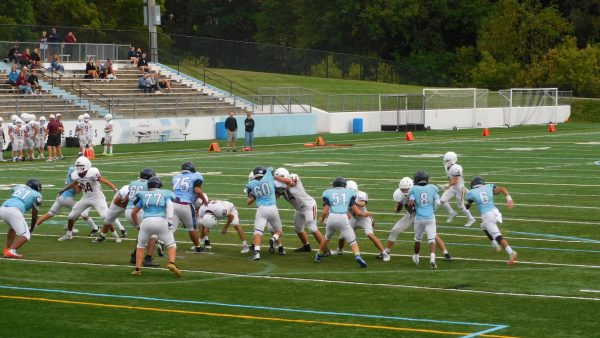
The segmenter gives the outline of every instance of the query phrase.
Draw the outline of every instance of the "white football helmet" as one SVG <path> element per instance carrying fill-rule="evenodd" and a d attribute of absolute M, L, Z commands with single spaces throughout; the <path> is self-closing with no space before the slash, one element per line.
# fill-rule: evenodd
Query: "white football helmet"
<path fill-rule="evenodd" d="M 51 119 L 55 119 L 55 115 L 54 114 L 50 114 L 49 117 Z"/>
<path fill-rule="evenodd" d="M 282 167 L 275 170 L 274 175 L 277 176 L 286 178 L 290 175 L 288 170 L 287 169 Z"/>
<path fill-rule="evenodd" d="M 42 115 L 39 119 L 40 124 L 43 125 L 46 123 L 46 118 L 43 116 Z"/>
<path fill-rule="evenodd" d="M 446 153 L 445 152 L 443 159 L 444 163 L 449 164 L 455 164 L 457 161 L 457 154 L 454 152 L 450 151 Z"/>
<path fill-rule="evenodd" d="M 83 114 L 83 117 L 84 121 L 89 121 L 90 119 L 90 115 L 88 113 L 84 113 L 86 114 Z"/>
<path fill-rule="evenodd" d="M 0 117 L 0 125 L 3 121 L 4 122 L 2 117 Z"/>
<path fill-rule="evenodd" d="M 91 162 L 87 157 L 81 156 L 76 160 L 75 165 L 76 169 L 78 173 L 85 173 L 89 170 L 91 166 Z"/>
<path fill-rule="evenodd" d="M 79 115 L 78 118 L 78 122 L 83 122 L 83 115 Z"/>
<path fill-rule="evenodd" d="M 18 121 L 18 116 L 16 115 L 12 115 L 11 118 L 11 122 L 14 124 L 16 124 L 17 119 Z"/>
<path fill-rule="evenodd" d="M 112 118 L 112 114 L 106 114 L 104 117 L 105 120 L 108 121 L 112 120 L 113 116 Z"/>
<path fill-rule="evenodd" d="M 352 180 L 348 180 L 347 182 L 346 180 L 346 188 L 349 189 L 353 190 L 356 193 L 358 193 L 358 186 L 356 182 Z"/>
<path fill-rule="evenodd" d="M 32 114 L 28 115 L 30 116 L 30 121 L 36 121 L 36 115 Z"/>
<path fill-rule="evenodd" d="M 405 177 L 401 179 L 399 183 L 399 189 L 403 190 L 405 189 L 407 190 L 413 187 L 414 184 L 412 179 L 409 177 Z"/>
<path fill-rule="evenodd" d="M 29 114 L 25 113 L 22 113 L 20 116 L 21 120 L 27 122 L 28 122 L 30 117 L 29 118 Z"/>
<path fill-rule="evenodd" d="M 22 119 L 18 118 L 17 117 L 16 124 L 22 124 L 23 123 Z"/>
<path fill-rule="evenodd" d="M 205 213 L 203 217 L 202 218 L 202 225 L 207 228 L 210 229 L 212 229 L 217 223 L 217 218 L 211 213 Z"/>

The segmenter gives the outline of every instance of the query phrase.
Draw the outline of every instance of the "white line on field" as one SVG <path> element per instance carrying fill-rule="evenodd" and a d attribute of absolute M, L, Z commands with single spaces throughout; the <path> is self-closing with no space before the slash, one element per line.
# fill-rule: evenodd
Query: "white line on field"
<path fill-rule="evenodd" d="M 580 292 L 584 292 L 595 293 L 600 293 L 600 290 L 593 290 L 584 289 L 580 290 Z"/>
<path fill-rule="evenodd" d="M 410 285 L 382 283 L 359 282 L 321 279 L 262 275 L 231 273 L 196 270 L 185 270 L 181 270 L 188 273 L 199 273 L 203 274 L 227 276 L 242 278 L 252 278 L 272 280 L 278 280 L 298 282 L 320 283 L 344 285 L 356 285 L 372 287 L 374 286 L 392 288 L 413 289 L 430 291 L 449 292 L 506 296 L 534 298 L 551 299 L 583 300 L 590 301 L 600 301 L 600 298 L 543 294 L 534 294 L 477 290 L 433 287 Z M 10 262 L 20 262 L 50 264 L 57 264 L 81 266 L 104 267 L 115 267 L 122 268 L 126 267 L 131 269 L 131 266 L 114 264 L 105 264 L 72 262 L 54 261 L 34 260 L 22 259 L 18 260 L 2 258 L 3 261 Z M 166 270 L 164 269 L 158 268 L 158 270 Z"/>

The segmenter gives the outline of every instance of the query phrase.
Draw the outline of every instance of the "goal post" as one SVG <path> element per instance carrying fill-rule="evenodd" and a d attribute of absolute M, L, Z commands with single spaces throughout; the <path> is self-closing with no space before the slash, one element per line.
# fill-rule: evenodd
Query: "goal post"
<path fill-rule="evenodd" d="M 482 108 L 487 108 L 488 89 L 472 88 L 424 88 L 422 92 L 424 99 L 424 109 L 432 111 L 445 110 L 457 110 L 452 113 L 453 116 L 443 116 L 438 118 L 447 119 L 452 119 L 456 122 L 455 127 L 475 127 L 487 124 L 478 115 L 478 110 Z"/>
<path fill-rule="evenodd" d="M 529 124 L 558 123 L 558 113 L 559 93 L 558 88 L 510 88 L 512 89 L 498 90 L 500 102 L 503 109 L 505 125 L 510 127 L 514 125 Z"/>

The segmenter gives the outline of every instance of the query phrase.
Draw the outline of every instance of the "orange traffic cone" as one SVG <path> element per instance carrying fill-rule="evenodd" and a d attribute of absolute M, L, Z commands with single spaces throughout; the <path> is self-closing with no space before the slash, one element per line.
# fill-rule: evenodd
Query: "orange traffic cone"
<path fill-rule="evenodd" d="M 548 128 L 548 132 L 556 132 L 556 128 L 554 124 L 552 123 L 550 123 Z"/>
<path fill-rule="evenodd" d="M 482 134 L 482 136 L 486 137 L 490 136 L 490 133 L 488 128 L 484 128 Z"/>
<path fill-rule="evenodd" d="M 315 145 L 318 146 L 323 146 L 325 145 L 325 141 L 324 141 L 323 137 L 317 137 L 316 142 L 315 140 Z"/>
<path fill-rule="evenodd" d="M 414 141 L 414 136 L 412 132 L 406 132 L 405 137 L 406 140 L 409 141 Z"/>
<path fill-rule="evenodd" d="M 221 152 L 221 150 L 219 144 L 216 142 L 212 142 L 214 143 L 211 143 L 208 149 L 209 152 Z"/>

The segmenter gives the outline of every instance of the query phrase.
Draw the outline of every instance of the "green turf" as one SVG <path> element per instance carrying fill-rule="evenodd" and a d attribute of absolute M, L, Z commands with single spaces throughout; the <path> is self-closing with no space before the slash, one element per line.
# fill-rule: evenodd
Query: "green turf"
<path fill-rule="evenodd" d="M 491 130 L 490 138 L 482 138 L 479 130 L 416 132 L 414 142 L 406 142 L 402 133 L 379 133 L 324 135 L 327 142 L 354 143 L 353 147 L 304 148 L 302 144 L 314 140 L 315 136 L 304 136 L 258 139 L 254 153 L 207 153 L 208 141 L 115 146 L 116 156 L 93 161 L 105 177 L 121 186 L 134 179 L 143 166 L 153 166 L 170 188 L 168 173 L 175 172 L 183 160 L 193 160 L 205 175 L 204 189 L 211 199 L 228 199 L 237 205 L 244 228 L 249 237 L 255 208 L 244 204 L 243 188 L 249 171 L 257 165 L 285 167 L 301 176 L 308 192 L 318 200 L 335 176 L 341 175 L 356 180 L 361 189 L 369 193 L 369 208 L 376 219 L 376 234 L 384 242 L 397 218 L 391 196 L 400 178 L 425 168 L 435 183 L 445 183 L 440 155 L 449 150 L 456 151 L 468 177 L 478 174 L 509 189 L 517 206 L 508 211 L 501 196 L 496 202 L 505 219 L 500 229 L 519 253 L 518 264 L 507 268 L 505 252 L 495 254 L 477 225 L 465 229 L 463 215 L 446 225 L 446 210 L 438 209 L 438 232 L 455 258 L 452 262 L 438 261 L 439 270 L 431 271 L 424 256 L 419 267 L 411 263 L 412 231 L 399 235 L 390 263 L 375 260 L 376 249 L 359 230 L 358 241 L 370 267 L 360 270 L 349 253 L 314 263 L 312 254 L 292 252 L 300 244 L 292 229 L 292 211 L 286 201 L 278 201 L 288 253 L 284 258 L 263 250 L 263 260 L 254 263 L 238 252 L 242 248 L 233 229 L 221 236 L 219 226 L 210 234 L 214 246 L 210 254 L 191 254 L 188 236 L 180 229 L 176 235 L 179 242 L 178 263 L 185 272 L 180 280 L 164 269 L 145 269 L 141 277 L 130 277 L 129 255 L 136 232 L 129 227 L 129 238 L 119 245 L 110 240 L 102 244 L 90 243 L 88 224 L 78 221 L 79 235 L 70 242 L 57 242 L 66 219 L 65 211 L 37 229 L 31 241 L 20 250 L 26 260 L 19 261 L 0 259 L 0 286 L 29 287 L 37 290 L 12 290 L 0 288 L 0 305 L 4 310 L 1 337 L 44 337 L 99 336 L 162 336 L 261 337 L 277 335 L 293 337 L 359 337 L 372 336 L 425 337 L 458 336 L 491 328 L 464 323 L 507 325 L 490 335 L 529 337 L 597 337 L 597 315 L 600 310 L 600 294 L 581 292 L 582 288 L 599 290 L 600 270 L 598 186 L 598 124 L 558 124 L 558 133 L 548 133 L 543 125 Z M 35 162 L 1 164 L 2 184 L 20 183 L 35 175 L 45 183 L 43 213 L 48 209 L 63 182 L 66 169 L 73 161 L 74 149 L 67 149 L 67 160 L 55 163 Z M 46 289 L 179 300 L 213 302 L 209 305 L 49 292 L 36 289 Z M 438 322 L 342 316 L 346 313 L 433 320 Z M 48 300 L 119 305 L 133 308 L 113 308 L 82 304 L 53 303 Z M 184 313 L 152 311 L 140 308 L 188 311 Z M 314 312 L 291 312 L 273 308 L 309 310 Z M 9 193 L 4 186 L 0 194 L 3 201 Z M 370 327 L 345 327 L 340 324 L 358 324 Z M 339 314 L 318 314 L 314 311 L 335 312 Z M 157 258 L 163 268 L 165 259 Z"/>

